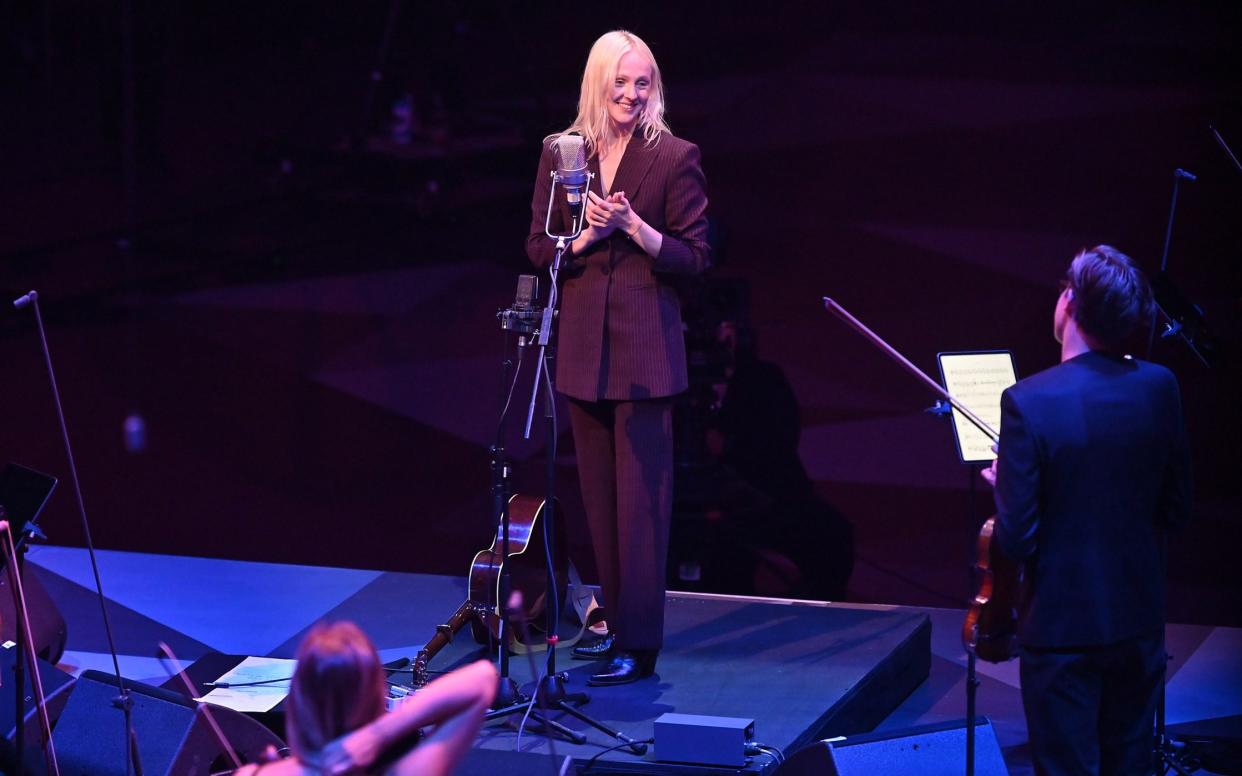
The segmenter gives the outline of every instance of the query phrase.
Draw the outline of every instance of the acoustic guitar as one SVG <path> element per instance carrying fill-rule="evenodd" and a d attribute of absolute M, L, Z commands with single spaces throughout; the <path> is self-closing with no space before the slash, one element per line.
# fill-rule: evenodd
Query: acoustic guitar
<path fill-rule="evenodd" d="M 541 632 L 547 603 L 547 544 L 545 540 L 545 500 L 533 496 L 515 495 L 509 501 L 509 536 L 508 557 L 503 557 L 501 536 L 499 530 L 489 548 L 480 551 L 473 558 L 469 574 L 468 600 L 487 605 L 489 616 L 484 620 L 476 619 L 471 622 L 472 633 L 477 643 L 484 644 L 499 637 L 500 597 L 501 574 L 508 570 L 510 577 L 510 590 L 519 592 L 523 603 L 519 618 L 531 629 Z M 568 553 L 559 502 L 555 502 L 558 514 L 555 524 L 553 567 L 556 579 L 556 600 L 564 602 L 568 584 Z M 510 629 L 510 647 L 520 636 Z"/>
<path fill-rule="evenodd" d="M 435 655 L 450 643 L 460 629 L 469 623 L 474 639 L 481 644 L 488 644 L 500 638 L 503 613 L 500 598 L 501 574 L 508 570 L 510 578 L 510 589 L 521 593 L 522 609 L 515 617 L 510 612 L 509 627 L 503 629 L 506 634 L 506 647 L 513 652 L 521 653 L 536 650 L 534 633 L 542 634 L 547 602 L 547 547 L 544 530 L 546 520 L 544 500 L 529 496 L 515 495 L 509 501 L 509 544 L 506 556 L 499 529 L 490 547 L 477 553 L 473 558 L 469 574 L 467 598 L 445 623 L 436 627 L 436 633 L 419 652 L 412 665 L 414 686 L 422 686 L 428 679 L 428 664 Z M 568 556 L 562 520 L 557 519 L 554 539 L 553 566 L 555 572 L 557 600 L 564 602 L 568 584 Z M 527 642 L 521 641 L 520 634 L 532 634 Z"/>

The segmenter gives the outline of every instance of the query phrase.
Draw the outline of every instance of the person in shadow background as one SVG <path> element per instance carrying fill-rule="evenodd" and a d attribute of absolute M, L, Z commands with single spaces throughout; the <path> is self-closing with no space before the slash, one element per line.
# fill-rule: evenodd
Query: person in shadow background
<path fill-rule="evenodd" d="M 717 339 L 726 354 L 725 382 L 717 386 L 719 401 L 710 448 L 729 469 L 764 499 L 724 505 L 725 519 L 733 523 L 732 533 L 737 543 L 744 542 L 751 558 L 740 571 L 749 573 L 754 592 L 834 601 L 844 599 L 854 562 L 853 527 L 842 514 L 817 494 L 798 453 L 801 425 L 800 408 L 790 382 L 779 365 L 760 359 L 751 327 L 732 321 L 724 321 L 718 326 Z"/>

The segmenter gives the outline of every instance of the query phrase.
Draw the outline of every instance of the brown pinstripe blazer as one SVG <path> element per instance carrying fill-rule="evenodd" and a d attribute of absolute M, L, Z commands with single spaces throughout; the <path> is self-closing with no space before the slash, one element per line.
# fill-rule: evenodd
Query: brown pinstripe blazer
<path fill-rule="evenodd" d="M 557 387 L 560 392 L 579 400 L 629 400 L 672 396 L 688 387 L 683 327 L 678 296 L 670 281 L 672 275 L 701 273 L 710 262 L 706 217 L 707 199 L 698 146 L 664 132 L 651 146 L 636 137 L 627 147 L 616 172 L 611 190 L 624 192 L 638 216 L 664 236 L 659 256 L 651 257 L 619 230 L 593 245 L 578 257 L 567 251 L 562 266 L 563 289 L 559 314 Z M 546 142 L 537 173 L 527 254 L 536 266 L 547 267 L 555 255 L 555 242 L 544 233 L 555 153 Z M 568 230 L 570 211 L 559 191 L 550 222 L 554 233 Z M 603 197 L 597 157 L 590 159 L 588 165 L 595 175 L 590 188 Z"/>

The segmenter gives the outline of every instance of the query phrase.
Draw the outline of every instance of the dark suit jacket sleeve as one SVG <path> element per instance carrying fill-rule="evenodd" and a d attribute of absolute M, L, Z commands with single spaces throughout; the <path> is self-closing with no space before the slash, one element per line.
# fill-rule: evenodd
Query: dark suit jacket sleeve
<path fill-rule="evenodd" d="M 1002 413 L 995 493 L 995 499 L 998 511 L 996 534 L 1002 550 L 1013 559 L 1022 560 L 1034 554 L 1037 548 L 1037 533 L 1040 517 L 1040 473 L 1038 443 L 1035 436 L 1011 391 L 1007 390 L 1002 394 L 1001 405 Z"/>
<path fill-rule="evenodd" d="M 1183 416 L 1179 389 L 1175 378 L 1169 372 L 1168 381 L 1171 394 L 1170 411 L 1174 425 L 1173 447 L 1164 476 L 1157 509 L 1157 521 L 1162 527 L 1177 529 L 1189 522 L 1192 509 L 1192 479 L 1189 446 Z"/>
<path fill-rule="evenodd" d="M 549 266 L 554 258 L 556 242 L 547 237 L 545 230 L 545 221 L 548 213 L 549 197 L 552 187 L 551 172 L 553 168 L 553 152 L 545 142 L 538 168 L 531 205 L 532 217 L 526 245 L 527 255 L 537 267 L 542 268 Z M 561 208 L 553 206 L 549 227 L 554 234 L 562 234 L 565 226 Z M 572 248 L 567 248 L 564 259 L 568 259 L 572 253 Z"/>
<path fill-rule="evenodd" d="M 706 186 L 700 162 L 700 153 L 697 145 L 687 144 L 687 150 L 679 158 L 669 177 L 666 199 L 665 226 L 661 248 L 653 263 L 653 272 L 693 274 L 705 271 L 710 261 L 710 250 L 707 240 L 708 224 L 706 216 L 707 203 Z"/>

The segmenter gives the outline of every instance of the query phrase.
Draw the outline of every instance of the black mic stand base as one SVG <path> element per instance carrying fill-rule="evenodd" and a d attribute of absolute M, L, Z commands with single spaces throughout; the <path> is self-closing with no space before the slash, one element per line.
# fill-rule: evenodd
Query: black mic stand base
<path fill-rule="evenodd" d="M 537 690 L 534 699 L 521 693 L 516 683 L 509 677 L 501 677 L 497 696 L 491 710 L 485 714 L 485 720 L 489 721 L 506 717 L 516 714 L 526 714 L 529 709 L 529 717 L 534 720 L 547 731 L 557 733 L 570 742 L 583 745 L 587 740 L 585 735 L 547 717 L 544 712 L 554 704 L 545 697 L 540 697 L 541 690 Z M 538 706 L 539 710 L 531 709 L 532 702 Z"/>
<path fill-rule="evenodd" d="M 498 689 L 491 706 L 493 711 L 524 703 L 529 699 L 524 697 L 515 681 L 509 675 L 501 675 L 498 680 Z"/>
<path fill-rule="evenodd" d="M 1199 769 L 1187 763 L 1187 753 L 1184 746 L 1180 747 L 1167 733 L 1166 726 L 1167 680 L 1167 666 L 1172 657 L 1166 653 L 1165 668 L 1162 673 L 1157 702 L 1152 759 L 1154 773 L 1166 774 L 1171 771 L 1188 776 Z"/>
<path fill-rule="evenodd" d="M 582 692 L 570 693 L 566 687 L 566 674 L 560 673 L 544 678 L 537 689 L 533 700 L 538 710 L 532 710 L 530 716 L 547 729 L 556 732 L 574 744 L 584 744 L 587 740 L 585 735 L 547 717 L 547 711 L 559 710 L 595 728 L 623 744 L 634 754 L 643 755 L 647 750 L 647 744 L 636 740 L 581 711 L 578 707 L 589 702 L 589 696 Z M 511 705 L 496 708 L 485 715 L 485 719 L 493 720 L 517 713 L 525 713 L 532 701 L 519 695 Z"/>
<path fill-rule="evenodd" d="M 1154 753 L 1155 767 L 1152 773 L 1166 774 L 1171 771 L 1184 776 L 1190 776 L 1199 769 L 1184 763 L 1184 754 L 1170 738 L 1157 739 L 1156 749 Z"/>
<path fill-rule="evenodd" d="M 635 754 L 641 755 L 646 753 L 647 745 L 630 737 L 611 727 L 583 713 L 578 707 L 589 701 L 589 696 L 585 693 L 569 693 L 565 686 L 566 674 L 552 674 L 543 681 L 539 690 L 547 707 L 554 707 L 595 728 L 624 744 Z"/>

